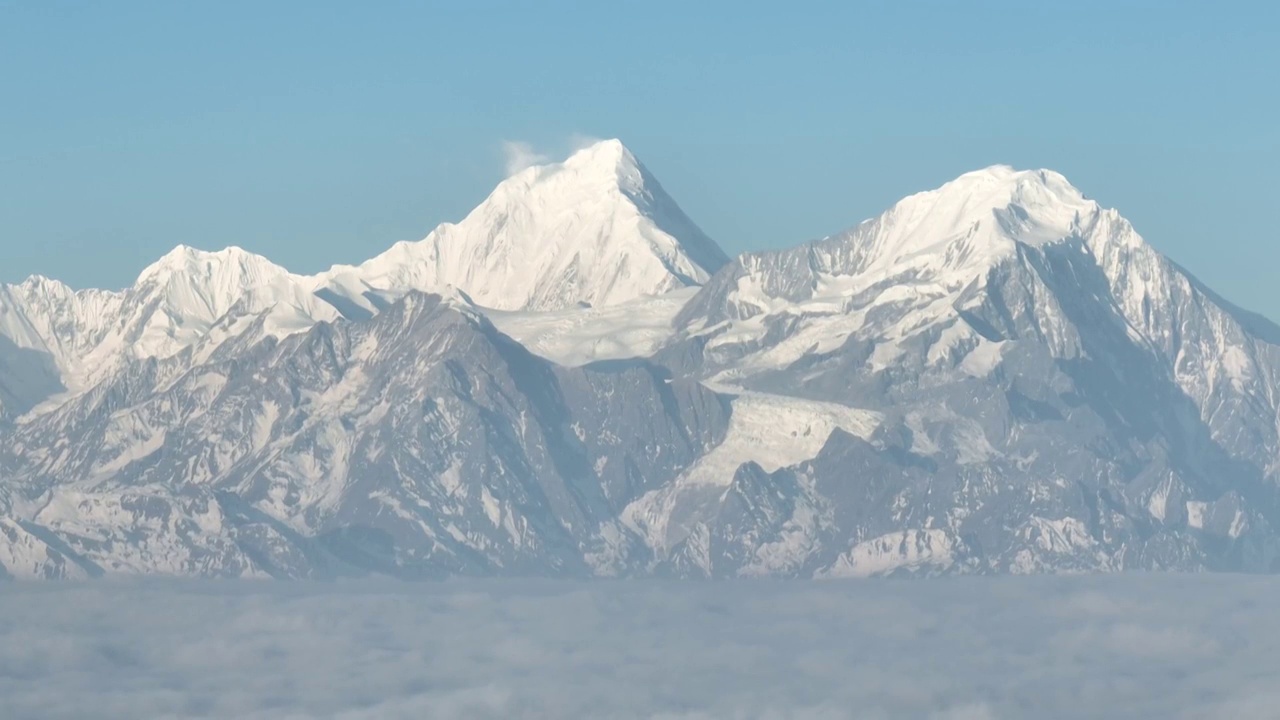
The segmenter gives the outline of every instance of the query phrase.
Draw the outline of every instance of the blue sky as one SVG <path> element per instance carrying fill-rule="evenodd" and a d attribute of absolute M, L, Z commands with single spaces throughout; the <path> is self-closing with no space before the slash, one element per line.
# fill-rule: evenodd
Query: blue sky
<path fill-rule="evenodd" d="M 459 219 L 503 177 L 502 141 L 522 140 L 551 155 L 563 154 L 575 136 L 621 137 L 695 219 L 730 252 L 787 245 L 848 227 L 910 193 L 995 162 L 1058 169 L 1088 194 L 1122 211 L 1151 242 L 1233 301 L 1280 318 L 1280 233 L 1274 218 L 1280 191 L 1280 12 L 1275 3 L 1107 2 L 616 3 L 562 2 L 77 2 L 0 0 L 0 281 L 41 273 L 81 286 L 126 286 L 145 265 L 179 242 L 210 249 L 236 243 L 303 273 L 367 258 L 398 240 L 419 238 L 441 221 Z"/>

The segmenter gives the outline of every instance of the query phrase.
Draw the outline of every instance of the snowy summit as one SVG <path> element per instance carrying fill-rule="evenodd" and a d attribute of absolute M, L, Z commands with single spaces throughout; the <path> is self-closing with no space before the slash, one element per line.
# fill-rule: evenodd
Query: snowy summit
<path fill-rule="evenodd" d="M 466 291 L 479 305 L 500 310 L 553 310 L 584 304 L 594 306 L 610 305 L 700 284 L 728 261 L 726 255 L 684 213 L 629 150 L 618 140 L 603 140 L 576 152 L 564 162 L 528 167 L 502 182 L 485 201 L 458 224 L 443 224 L 419 242 L 403 242 L 357 267 L 337 267 L 318 278 L 319 284 L 369 309 L 373 308 L 364 295 L 371 291 L 437 290 L 451 285 Z"/>

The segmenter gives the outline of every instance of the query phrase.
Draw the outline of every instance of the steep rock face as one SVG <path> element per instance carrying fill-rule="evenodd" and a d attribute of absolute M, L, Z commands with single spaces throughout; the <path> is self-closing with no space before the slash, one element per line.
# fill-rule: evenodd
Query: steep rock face
<path fill-rule="evenodd" d="M 914 197 L 844 235 L 788 251 L 744 256 L 715 277 L 678 317 L 688 337 L 666 354 L 696 358 L 693 371 L 754 391 L 833 401 L 882 413 L 882 430 L 896 442 L 853 444 L 837 457 L 831 449 L 770 479 L 784 495 L 804 498 L 805 522 L 779 510 L 754 523 L 752 532 L 828 533 L 803 564 L 775 568 L 798 574 L 874 574 L 901 569 L 1007 572 L 1155 568 L 1269 569 L 1275 555 L 1277 408 L 1274 398 L 1280 334 L 1266 321 L 1232 308 L 1149 247 L 1119 215 L 1087 200 L 1055 174 L 996 167 Z M 726 530 L 723 518 L 743 491 L 738 474 L 719 506 L 703 507 L 692 532 L 704 550 L 677 549 L 684 565 L 712 575 L 755 571 L 753 561 L 713 552 L 744 531 L 741 518 Z M 894 493 L 847 498 L 848 490 L 896 478 Z"/>
<path fill-rule="evenodd" d="M 122 293 L 98 290 L 75 291 L 60 282 L 39 276 L 33 276 L 18 285 L 0 285 L 0 334 L 16 347 L 40 352 L 48 356 L 61 369 L 69 368 L 101 342 L 113 318 L 119 311 L 123 297 Z"/>
<path fill-rule="evenodd" d="M 104 291 L 73 291 L 62 283 L 39 276 L 34 276 L 17 285 L 0 285 L 0 418 L 13 418 L 23 415 L 44 401 L 63 392 L 72 373 L 82 367 L 81 359 L 103 341 L 107 324 L 119 308 L 122 295 Z"/>
<path fill-rule="evenodd" d="M 658 367 L 638 362 L 570 369 L 550 365 L 496 331 L 465 299 L 412 294 L 368 322 L 318 325 L 310 331 L 190 368 L 168 380 L 164 362 L 150 361 L 20 428 L 4 466 L 13 468 L 27 509 L 24 519 L 65 540 L 79 556 L 107 570 L 195 574 L 307 576 L 370 570 L 408 576 L 452 573 L 588 574 L 602 526 L 637 495 L 667 482 L 677 470 L 719 442 L 728 412 L 719 398 L 694 382 L 674 380 Z"/>
<path fill-rule="evenodd" d="M 48 353 L 36 349 L 19 347 L 8 338 L 0 335 L 0 421 L 17 417 L 26 413 L 43 401 L 63 391 L 60 373 L 55 363 Z"/>

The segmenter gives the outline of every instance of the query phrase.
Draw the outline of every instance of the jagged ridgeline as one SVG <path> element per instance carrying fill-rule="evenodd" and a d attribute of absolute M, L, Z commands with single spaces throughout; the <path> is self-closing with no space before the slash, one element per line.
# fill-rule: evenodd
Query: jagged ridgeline
<path fill-rule="evenodd" d="M 727 258 L 620 142 L 606 141 L 508 178 L 466 218 L 358 265 L 301 277 L 237 247 L 211 253 L 179 246 L 122 291 L 78 290 L 40 276 L 0 289 L 0 566 L 7 577 L 49 578 L 131 574 L 304 577 L 376 574 L 415 578 L 460 575 L 803 577 L 1165 569 L 1271 571 L 1277 562 L 1280 327 L 1225 302 L 1147 244 L 1117 211 L 1101 208 L 1054 172 L 990 167 L 912 197 L 846 232 L 798 247 Z"/>

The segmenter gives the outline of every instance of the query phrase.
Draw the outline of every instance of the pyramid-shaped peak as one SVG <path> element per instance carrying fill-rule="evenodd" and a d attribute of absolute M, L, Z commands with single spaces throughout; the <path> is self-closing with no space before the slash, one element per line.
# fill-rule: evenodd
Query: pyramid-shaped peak
<path fill-rule="evenodd" d="M 656 182 L 631 151 L 618 138 L 595 141 L 576 150 L 565 161 L 536 166 L 523 174 L 515 176 L 510 184 L 519 187 L 551 184 L 558 192 L 577 187 L 597 192 L 601 185 L 616 189 L 628 194 L 642 192 Z"/>
<path fill-rule="evenodd" d="M 600 140 L 582 148 L 562 162 L 530 167 L 505 179 L 487 198 L 458 223 L 442 225 L 418 243 L 403 243 L 355 268 L 336 268 L 320 278 L 321 285 L 335 287 L 359 305 L 361 289 L 437 291 L 451 284 L 469 294 L 481 306 L 503 310 L 557 310 L 582 304 L 610 305 L 704 283 L 728 258 L 685 214 L 619 139 Z"/>
<path fill-rule="evenodd" d="M 626 194 L 643 193 L 656 182 L 651 175 L 619 139 L 596 140 L 579 148 L 563 161 L 532 165 L 509 177 L 499 184 L 491 198 L 512 199 L 522 202 L 530 192 L 547 193 L 564 197 L 584 192 L 598 197 L 601 191 Z"/>
<path fill-rule="evenodd" d="M 618 138 L 595 141 L 578 149 L 563 164 L 578 167 L 590 165 L 608 167 L 616 167 L 623 164 L 632 165 L 638 164 L 634 155 Z"/>

